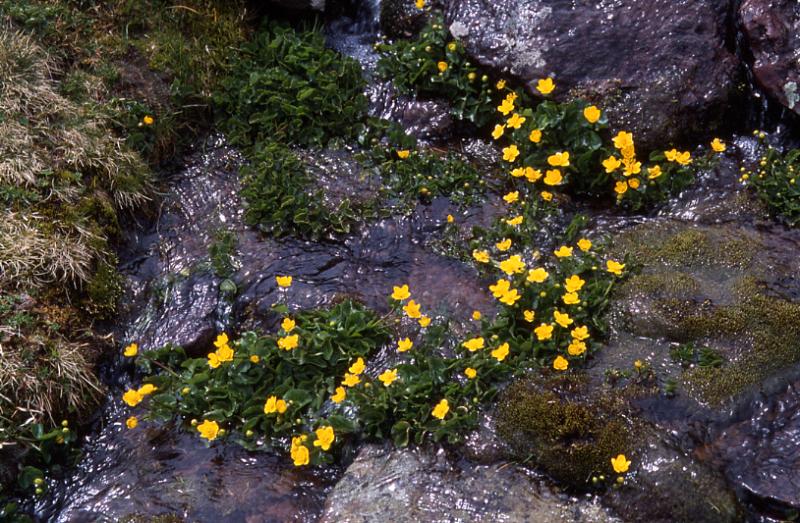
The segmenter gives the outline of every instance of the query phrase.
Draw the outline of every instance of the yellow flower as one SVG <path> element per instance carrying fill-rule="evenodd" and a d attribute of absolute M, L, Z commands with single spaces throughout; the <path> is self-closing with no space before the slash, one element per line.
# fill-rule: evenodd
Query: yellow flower
<path fill-rule="evenodd" d="M 472 313 L 472 319 L 476 321 L 479 321 L 482 317 L 481 311 L 475 310 Z"/>
<path fill-rule="evenodd" d="M 405 352 L 409 350 L 413 347 L 413 343 L 407 336 L 406 338 L 398 340 L 397 347 L 398 352 Z"/>
<path fill-rule="evenodd" d="M 601 112 L 596 106 L 592 105 L 585 108 L 583 112 L 584 118 L 590 123 L 595 123 L 599 120 L 601 116 Z"/>
<path fill-rule="evenodd" d="M 516 145 L 513 144 L 509 146 L 502 149 L 503 153 L 503 160 L 510 162 L 514 162 L 518 155 L 519 155 L 519 151 Z"/>
<path fill-rule="evenodd" d="M 518 113 L 514 113 L 507 121 L 508 128 L 519 129 L 526 120 L 526 117 L 521 117 Z"/>
<path fill-rule="evenodd" d="M 408 316 L 408 317 L 413 319 L 417 319 L 421 317 L 420 305 L 412 299 L 402 308 Z"/>
<path fill-rule="evenodd" d="M 288 275 L 284 275 L 286 276 L 276 276 L 276 281 L 279 287 L 286 288 L 290 287 L 292 284 L 292 276 Z"/>
<path fill-rule="evenodd" d="M 614 189 L 616 193 L 620 195 L 624 194 L 627 190 L 628 188 L 628 184 L 624 181 L 617 181 Z"/>
<path fill-rule="evenodd" d="M 548 165 L 557 167 L 559 166 L 566 167 L 570 165 L 569 158 L 569 152 L 558 152 L 551 155 L 547 158 Z"/>
<path fill-rule="evenodd" d="M 559 258 L 563 258 L 572 256 L 573 251 L 572 247 L 565 246 L 561 246 L 560 248 L 555 251 L 554 250 L 554 255 Z"/>
<path fill-rule="evenodd" d="M 299 336 L 296 334 L 279 338 L 277 342 L 278 346 L 282 349 L 287 351 L 295 349 L 298 345 L 299 341 Z"/>
<path fill-rule="evenodd" d="M 542 94 L 545 95 L 549 94 L 555 89 L 555 85 L 552 79 L 548 77 L 544 79 L 540 79 L 537 83 L 536 89 Z"/>
<path fill-rule="evenodd" d="M 296 326 L 296 322 L 292 319 L 287 317 L 288 318 L 284 318 L 281 324 L 281 328 L 286 332 L 288 333 L 292 331 L 295 327 Z"/>
<path fill-rule="evenodd" d="M 525 177 L 528 182 L 533 183 L 540 179 L 542 176 L 541 170 L 530 168 L 532 167 L 526 167 L 525 172 Z"/>
<path fill-rule="evenodd" d="M 232 361 L 234 356 L 234 351 L 230 347 L 230 346 L 226 344 L 218 348 L 216 352 L 218 360 L 222 363 Z"/>
<path fill-rule="evenodd" d="M 135 357 L 138 353 L 138 346 L 136 343 L 132 343 L 130 344 L 124 348 L 123 355 L 126 357 Z"/>
<path fill-rule="evenodd" d="M 449 411 L 449 404 L 446 399 L 442 399 L 432 410 L 432 415 L 438 419 L 443 420 Z"/>
<path fill-rule="evenodd" d="M 135 416 L 130 416 L 126 421 L 126 425 L 128 429 L 133 429 L 137 427 L 138 425 L 138 418 Z"/>
<path fill-rule="evenodd" d="M 312 443 L 316 447 L 320 447 L 324 451 L 328 451 L 335 438 L 334 429 L 330 426 L 324 426 L 315 430 L 316 437 L 317 439 Z"/>
<path fill-rule="evenodd" d="M 505 99 L 509 101 L 516 101 L 517 97 L 517 96 L 516 92 L 510 92 L 506 95 Z"/>
<path fill-rule="evenodd" d="M 553 198 L 553 194 L 547 191 L 542 191 L 540 195 L 541 195 L 542 199 L 546 201 L 551 201 Z"/>
<path fill-rule="evenodd" d="M 401 159 L 405 159 L 409 157 L 410 153 L 410 151 L 408 150 L 397 150 L 396 152 L 397 156 Z"/>
<path fill-rule="evenodd" d="M 689 151 L 685 151 L 685 152 L 680 153 L 677 155 L 675 160 L 678 164 L 683 165 L 687 165 L 691 163 L 692 162 L 691 155 Z"/>
<path fill-rule="evenodd" d="M 585 281 L 577 275 L 573 275 L 566 279 L 564 283 L 566 291 L 571 293 L 579 291 L 584 285 Z"/>
<path fill-rule="evenodd" d="M 437 64 L 437 67 L 439 71 L 443 73 L 444 72 L 448 69 L 448 65 L 447 63 L 443 61 L 439 61 Z"/>
<path fill-rule="evenodd" d="M 586 344 L 582 341 L 577 340 L 573 339 L 573 341 L 569 344 L 568 349 L 568 353 L 572 356 L 579 356 L 583 354 L 586 350 Z"/>
<path fill-rule="evenodd" d="M 352 387 L 356 385 L 361 382 L 360 377 L 354 374 L 345 373 L 342 384 L 348 387 Z"/>
<path fill-rule="evenodd" d="M 549 273 L 545 269 L 540 267 L 530 270 L 527 277 L 527 281 L 535 283 L 541 283 L 545 281 L 549 277 Z"/>
<path fill-rule="evenodd" d="M 396 368 L 391 370 L 387 370 L 378 376 L 379 381 L 383 383 L 385 387 L 389 387 L 397 378 L 397 372 Z"/>
<path fill-rule="evenodd" d="M 211 441 L 217 438 L 219 431 L 219 425 L 214 421 L 205 420 L 200 424 L 196 427 L 202 438 L 206 439 Z"/>
<path fill-rule="evenodd" d="M 483 250 L 479 250 L 475 249 L 472 254 L 474 259 L 480 263 L 488 263 L 490 259 L 488 251 Z"/>
<path fill-rule="evenodd" d="M 546 185 L 553 186 L 558 185 L 562 182 L 563 178 L 560 169 L 553 169 L 551 170 L 547 170 L 545 175 L 544 182 Z"/>
<path fill-rule="evenodd" d="M 477 375 L 477 370 L 471 367 L 467 367 L 464 371 L 465 376 L 469 379 L 474 379 Z"/>
<path fill-rule="evenodd" d="M 431 322 L 431 318 L 423 315 L 418 320 L 419 325 L 424 328 L 429 326 Z"/>
<path fill-rule="evenodd" d="M 503 136 L 505 128 L 505 125 L 496 124 L 492 133 L 492 138 L 496 140 Z"/>
<path fill-rule="evenodd" d="M 346 389 L 341 386 L 335 388 L 335 393 L 331 396 L 331 400 L 335 403 L 338 404 L 342 402 L 346 399 Z"/>
<path fill-rule="evenodd" d="M 655 179 L 662 175 L 662 171 L 660 167 L 661 166 L 655 165 L 657 166 L 649 167 L 648 170 L 648 178 L 651 179 Z"/>
<path fill-rule="evenodd" d="M 606 173 L 612 173 L 621 166 L 621 162 L 616 157 L 612 155 L 602 162 L 602 164 L 605 169 Z"/>
<path fill-rule="evenodd" d="M 294 445 L 293 443 L 291 450 L 291 457 L 295 466 L 301 466 L 308 465 L 310 461 L 309 456 L 309 452 L 308 448 L 304 445 Z M 418 7 L 420 2 L 424 2 L 424 0 L 417 0 Z"/>
<path fill-rule="evenodd" d="M 504 239 L 497 243 L 496 242 L 496 247 L 499 251 L 504 252 L 508 250 L 512 245 L 512 243 L 511 239 L 505 238 Z"/>
<path fill-rule="evenodd" d="M 679 153 L 678 152 L 674 147 L 673 149 L 672 149 L 668 151 L 664 151 L 665 156 L 667 160 L 672 162 L 676 161 L 677 157 Z"/>
<path fill-rule="evenodd" d="M 281 413 L 285 412 L 287 406 L 284 400 L 278 398 L 274 395 L 270 395 L 265 402 L 263 410 L 264 414 Z"/>
<path fill-rule="evenodd" d="M 572 305 L 580 303 L 579 295 L 575 292 L 567 292 L 562 297 L 563 302 L 567 305 Z"/>
<path fill-rule="evenodd" d="M 614 458 L 611 458 L 611 464 L 613 468 L 614 472 L 619 474 L 628 472 L 631 461 L 627 460 L 625 454 L 620 454 Z"/>
<path fill-rule="evenodd" d="M 711 145 L 712 149 L 716 152 L 724 152 L 726 149 L 726 144 L 718 138 L 714 138 L 711 143 Z"/>
<path fill-rule="evenodd" d="M 154 122 L 154 118 L 150 115 L 145 115 L 142 120 L 143 124 L 149 126 L 153 124 Z"/>
<path fill-rule="evenodd" d="M 257 355 L 251 355 L 249 359 L 252 363 L 256 364 L 260 362 L 260 357 Z"/>
<path fill-rule="evenodd" d="M 581 341 L 589 338 L 588 327 L 586 326 L 576 326 L 571 332 L 571 336 L 576 340 Z"/>
<path fill-rule="evenodd" d="M 450 51 L 454 51 L 457 49 L 457 45 L 456 42 L 451 42 L 447 46 Z"/>
<path fill-rule="evenodd" d="M 637 189 L 640 185 L 640 180 L 637 178 L 632 178 L 628 180 L 628 184 L 631 189 Z"/>
<path fill-rule="evenodd" d="M 552 333 L 554 328 L 552 324 L 547 324 L 543 323 L 534 329 L 534 331 L 539 341 L 543 341 L 548 340 L 552 338 Z"/>
<path fill-rule="evenodd" d="M 535 312 L 531 310 L 524 310 L 523 313 L 524 320 L 529 323 L 533 323 L 535 316 Z"/>
<path fill-rule="evenodd" d="M 510 290 L 510 282 L 505 279 L 498 279 L 495 285 L 490 285 L 489 288 L 495 298 L 499 298 Z"/>
<path fill-rule="evenodd" d="M 608 260 L 606 266 L 607 264 L 607 271 L 613 274 L 617 275 L 621 275 L 625 265 L 620 263 L 613 260 Z"/>
<path fill-rule="evenodd" d="M 137 391 L 142 397 L 145 397 L 149 395 L 158 390 L 158 389 L 155 385 L 148 383 L 147 384 L 143 384 Z"/>
<path fill-rule="evenodd" d="M 497 90 L 501 90 L 505 88 L 506 84 L 506 82 L 503 78 L 496 83 L 496 86 Z"/>
<path fill-rule="evenodd" d="M 484 339 L 481 337 L 476 337 L 468 340 L 462 343 L 462 346 L 472 353 L 476 351 L 484 348 Z"/>
<path fill-rule="evenodd" d="M 530 132 L 529 136 L 529 140 L 534 143 L 538 143 L 541 141 L 542 135 L 542 131 L 538 129 L 535 129 Z"/>
<path fill-rule="evenodd" d="M 498 361 L 502 361 L 506 358 L 509 353 L 509 343 L 503 343 L 495 349 L 489 354 L 493 357 Z"/>
<path fill-rule="evenodd" d="M 508 292 L 504 294 L 500 297 L 499 301 L 507 305 L 514 305 L 521 297 L 521 296 L 516 289 L 513 289 Z"/>
<path fill-rule="evenodd" d="M 581 251 L 586 252 L 590 250 L 592 246 L 592 242 L 589 239 L 583 238 L 577 242 L 577 245 Z"/>
<path fill-rule="evenodd" d="M 621 150 L 627 147 L 631 147 L 634 145 L 633 138 L 632 134 L 624 131 L 619 131 L 617 135 L 612 139 L 615 147 L 616 148 Z"/>
<path fill-rule="evenodd" d="M 513 100 L 507 98 L 502 101 L 501 105 L 497 107 L 497 110 L 505 116 L 509 114 L 510 112 L 514 110 L 514 104 Z"/>
<path fill-rule="evenodd" d="M 365 364 L 364 359 L 360 357 L 348 368 L 349 372 L 355 375 L 360 375 L 365 369 Z"/>
<path fill-rule="evenodd" d="M 219 334 L 214 342 L 214 346 L 218 348 L 228 345 L 229 341 L 229 339 L 226 333 L 224 332 L 223 332 Z"/>
<path fill-rule="evenodd" d="M 625 176 L 629 176 L 633 174 L 639 174 L 641 171 L 641 162 L 633 160 L 624 159 L 623 162 L 625 168 L 623 173 Z"/>
<path fill-rule="evenodd" d="M 208 361 L 209 366 L 213 369 L 215 369 L 219 367 L 221 363 L 216 352 L 213 352 L 207 355 Z"/>
<path fill-rule="evenodd" d="M 524 220 L 523 216 L 519 215 L 511 219 L 507 219 L 506 222 L 507 224 L 512 226 L 516 226 L 520 225 L 523 221 Z"/>
<path fill-rule="evenodd" d="M 574 320 L 570 318 L 567 313 L 562 313 L 556 310 L 554 313 L 554 318 L 556 323 L 562 327 L 566 328 L 574 322 Z"/>
<path fill-rule="evenodd" d="M 629 161 L 634 159 L 635 157 L 635 148 L 632 144 L 630 145 L 625 147 L 621 149 L 621 152 L 624 159 L 629 160 Z"/>
<path fill-rule="evenodd" d="M 514 274 L 523 272 L 525 268 L 525 263 L 521 259 L 520 255 L 513 255 L 508 258 L 499 264 L 500 269 L 508 275 L 512 275 Z"/>
<path fill-rule="evenodd" d="M 514 192 L 510 192 L 503 196 L 503 200 L 507 203 L 509 204 L 513 203 L 517 201 L 519 197 L 519 192 L 517 191 L 512 191 Z"/>
<path fill-rule="evenodd" d="M 516 168 L 511 171 L 511 176 L 514 177 L 518 178 L 524 176 L 525 170 L 524 168 L 520 167 Z"/>
<path fill-rule="evenodd" d="M 556 370 L 563 371 L 568 369 L 569 363 L 566 359 L 559 355 L 554 359 L 553 364 L 553 368 Z"/>
<path fill-rule="evenodd" d="M 393 286 L 393 292 L 390 297 L 395 300 L 402 301 L 410 297 L 409 285 L 405 284 L 401 286 Z"/>
<path fill-rule="evenodd" d="M 136 407 L 145 397 L 138 391 L 133 389 L 128 389 L 123 395 L 122 399 L 128 406 L 132 407 Z"/>
<path fill-rule="evenodd" d="M 417 9 L 423 9 L 425 5 L 425 0 L 416 0 L 415 4 Z"/>

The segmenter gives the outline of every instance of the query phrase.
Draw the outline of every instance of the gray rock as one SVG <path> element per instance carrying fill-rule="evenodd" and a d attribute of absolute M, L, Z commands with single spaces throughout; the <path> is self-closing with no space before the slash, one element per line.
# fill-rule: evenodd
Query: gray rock
<path fill-rule="evenodd" d="M 537 79 L 553 75 L 557 86 L 554 96 L 561 100 L 576 95 L 590 99 L 607 110 L 613 128 L 631 130 L 642 148 L 658 147 L 708 133 L 720 127 L 725 110 L 729 107 L 736 89 L 738 67 L 736 57 L 725 48 L 727 2 L 720 0 L 646 0 L 589 2 L 526 0 L 447 0 L 446 19 L 454 36 L 462 40 L 475 61 L 523 83 L 534 94 Z"/>
<path fill-rule="evenodd" d="M 485 466 L 466 463 L 454 463 L 447 459 L 443 451 L 435 452 L 431 449 L 391 450 L 375 446 L 366 446 L 359 454 L 327 498 L 321 523 L 344 523 L 390 521 L 395 523 L 428 521 L 447 522 L 539 522 L 550 521 L 598 523 L 618 521 L 590 498 L 574 498 L 553 491 L 538 478 L 530 476 L 514 466 L 497 464 Z"/>
<path fill-rule="evenodd" d="M 756 81 L 770 96 L 795 113 L 800 114 L 800 63 L 797 59 L 800 49 L 800 3 L 788 0 L 744 0 L 739 9 L 740 22 L 753 56 L 752 71 Z"/>

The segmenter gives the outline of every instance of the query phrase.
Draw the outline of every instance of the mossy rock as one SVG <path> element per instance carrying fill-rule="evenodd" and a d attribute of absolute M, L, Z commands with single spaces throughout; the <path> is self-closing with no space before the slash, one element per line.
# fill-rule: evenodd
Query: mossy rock
<path fill-rule="evenodd" d="M 576 489 L 583 489 L 590 485 L 592 476 L 613 473 L 609 458 L 623 452 L 630 456 L 635 446 L 635 428 L 626 403 L 621 395 L 608 392 L 590 395 L 586 393 L 586 384 L 576 378 L 558 378 L 543 387 L 531 381 L 520 381 L 513 384 L 505 393 L 501 401 L 497 424 L 499 433 L 520 457 L 531 457 L 534 463 L 559 482 Z"/>

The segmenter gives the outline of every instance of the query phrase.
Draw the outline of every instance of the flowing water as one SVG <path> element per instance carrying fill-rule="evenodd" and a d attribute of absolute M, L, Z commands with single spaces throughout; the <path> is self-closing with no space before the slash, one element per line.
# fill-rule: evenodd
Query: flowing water
<path fill-rule="evenodd" d="M 495 435 L 490 416 L 458 456 L 435 449 L 400 451 L 369 446 L 355 457 L 346 476 L 342 468 L 295 469 L 285 455 L 251 454 L 234 445 L 216 444 L 210 447 L 172 425 L 143 424 L 135 432 L 123 428 L 128 412 L 119 402 L 120 392 L 137 381 L 132 369 L 117 359 L 104 370 L 110 393 L 82 447 L 83 457 L 65 479 L 51 482 L 47 497 L 36 503 L 35 512 L 44 522 L 116 521 L 127 514 L 175 514 L 189 521 L 317 521 L 362 521 L 354 516 L 365 512 L 364 500 L 383 500 L 367 513 L 388 519 L 412 506 L 418 520 L 479 521 L 613 521 L 595 497 L 570 498 L 543 477 L 505 461 L 505 449 Z M 447 213 L 455 214 L 463 227 L 489 222 L 498 210 L 493 203 L 463 211 L 444 198 L 419 207 L 409 216 L 395 216 L 364 224 L 348 237 L 318 242 L 267 239 L 243 225 L 238 176 L 244 159 L 218 135 L 199 143 L 183 169 L 170 176 L 158 216 L 131 227 L 119 254 L 127 283 L 126 305 L 114 332 L 119 343 L 135 340 L 146 350 L 172 341 L 199 352 L 222 330 L 269 329 L 277 322 L 269 310 L 277 297 L 275 274 L 293 274 L 292 307 L 305 309 L 326 304 L 342 295 L 355 296 L 377 310 L 385 310 L 387 289 L 400 280 L 421 291 L 419 299 L 437 313 L 455 317 L 456 328 L 473 309 L 491 311 L 492 303 L 474 269 L 433 252 L 429 244 L 441 235 Z M 773 386 L 775 392 L 720 416 L 684 398 L 656 398 L 641 407 L 646 416 L 668 433 L 680 434 L 675 444 L 723 472 L 753 510 L 753 519 L 765 519 L 789 506 L 798 506 L 796 478 L 788 471 L 796 465 L 800 426 L 797 413 L 799 381 L 788 379 Z M 589 215 L 591 236 L 616 235 L 642 224 L 718 228 L 757 238 L 768 255 L 758 259 L 774 275 L 797 274 L 800 234 L 754 218 L 737 181 L 739 164 L 756 162 L 757 148 L 752 137 L 735 137 L 731 155 L 716 169 L 703 175 L 698 185 L 651 216 L 628 216 L 611 209 L 576 208 Z M 396 96 L 391 84 L 370 81 L 371 113 L 400 120 L 409 131 L 424 139 L 448 137 L 453 123 L 440 103 Z M 662 381 L 678 375 L 664 340 L 615 327 L 608 344 L 588 370 L 599 381 L 612 368 L 629 367 L 636 358 L 655 366 Z M 332 47 L 359 59 L 370 78 L 377 58 L 374 52 L 379 4 L 373 0 L 354 18 L 342 17 L 326 26 Z M 354 180 L 347 158 L 333 151 L 314 158 L 329 196 L 367 190 L 370 181 Z M 220 229 L 237 234 L 235 293 L 226 292 L 224 282 L 208 266 L 208 249 Z M 788 299 L 800 299 L 800 283 L 793 277 L 767 278 L 771 291 Z M 703 274 L 704 280 L 720 282 L 731 276 L 712 267 Z M 728 297 L 721 283 L 714 298 L 722 304 Z M 382 364 L 389 355 L 382 352 L 372 364 Z M 651 452 L 655 464 L 660 458 L 660 450 Z"/>

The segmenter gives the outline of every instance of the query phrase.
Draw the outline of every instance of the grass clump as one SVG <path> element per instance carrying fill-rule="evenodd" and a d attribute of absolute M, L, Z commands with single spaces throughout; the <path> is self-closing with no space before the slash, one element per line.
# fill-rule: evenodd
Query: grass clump
<path fill-rule="evenodd" d="M 246 147 L 271 141 L 279 141 L 287 144 L 325 146 L 332 138 L 355 138 L 364 120 L 367 102 L 363 92 L 364 84 L 359 63 L 325 47 L 323 34 L 316 27 L 298 30 L 272 22 L 264 25 L 243 49 L 241 55 L 234 62 L 215 99 L 220 112 L 220 124 L 234 144 Z"/>

